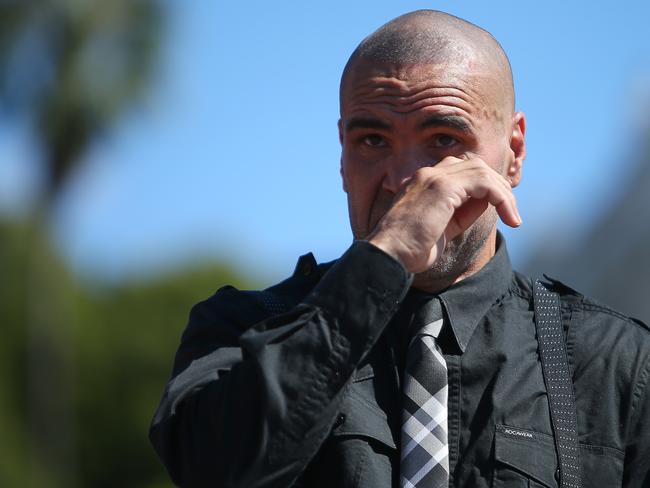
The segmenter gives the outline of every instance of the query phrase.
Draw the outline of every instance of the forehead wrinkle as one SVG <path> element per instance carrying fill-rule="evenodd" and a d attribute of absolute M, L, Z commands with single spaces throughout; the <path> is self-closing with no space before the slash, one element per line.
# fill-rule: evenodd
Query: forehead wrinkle
<path fill-rule="evenodd" d="M 470 109 L 472 109 L 471 105 L 464 104 L 463 106 L 459 106 L 458 104 L 441 101 L 436 101 L 436 110 L 428 112 L 422 115 L 424 117 L 435 113 L 441 116 L 448 115 L 460 116 L 467 120 L 471 126 L 472 115 L 476 112 Z M 394 110 L 399 113 L 406 115 L 414 113 L 419 111 L 423 108 L 430 106 L 424 99 L 421 103 L 417 104 L 410 108 L 406 107 L 400 110 L 400 109 Z M 449 110 L 440 110 L 441 108 L 447 109 Z"/>
<path fill-rule="evenodd" d="M 429 97 L 420 99 L 413 103 L 406 105 L 397 102 L 391 98 L 379 98 L 370 102 L 355 104 L 351 111 L 351 114 L 361 110 L 372 111 L 377 108 L 401 114 L 410 114 L 419 111 L 428 107 L 433 107 L 430 112 L 438 112 L 440 108 L 445 108 L 450 109 L 444 111 L 444 115 L 461 114 L 466 114 L 466 116 L 471 118 L 474 113 L 480 114 L 480 111 L 475 109 L 471 104 L 464 102 L 459 103 L 454 101 L 455 97 Z"/>
<path fill-rule="evenodd" d="M 448 99 L 453 99 L 457 100 L 461 103 L 472 105 L 472 98 L 466 94 L 463 90 L 458 89 L 440 88 L 431 88 L 406 95 L 402 94 L 393 94 L 382 89 L 374 90 L 370 93 L 355 97 L 350 103 L 359 103 L 354 101 L 364 99 L 370 102 L 379 102 L 384 101 L 391 103 L 405 105 L 411 105 L 423 100 Z"/>
<path fill-rule="evenodd" d="M 360 87 L 354 91 L 353 96 L 367 96 L 370 98 L 382 96 L 389 96 L 403 101 L 414 100 L 431 96 L 443 96 L 447 95 L 456 97 L 468 102 L 471 97 L 464 89 L 452 86 L 435 86 L 425 87 L 430 83 L 421 83 L 420 85 L 404 89 L 378 84 L 374 87 L 370 86 L 364 87 Z"/>
<path fill-rule="evenodd" d="M 441 96 L 454 97 L 475 107 L 477 111 L 493 112 L 495 100 L 494 90 L 498 81 L 488 72 L 480 70 L 469 73 L 456 73 L 452 67 L 448 69 L 444 66 L 426 66 L 419 66 L 422 70 L 418 73 L 408 70 L 404 72 L 398 67 L 387 68 L 390 74 L 386 75 L 373 73 L 366 76 L 358 75 L 348 81 L 346 93 L 340 102 L 347 103 L 352 103 L 364 97 L 369 100 L 380 101 L 385 97 L 395 98 L 395 103 L 414 103 L 420 100 Z M 379 66 L 374 70 L 382 70 Z"/>
<path fill-rule="evenodd" d="M 390 111 L 402 114 L 409 114 L 429 106 L 446 107 L 445 113 L 452 112 L 463 115 L 470 120 L 474 118 L 483 118 L 485 111 L 485 104 L 480 92 L 472 88 L 472 83 L 467 83 L 465 87 L 443 86 L 436 86 L 425 88 L 431 81 L 426 79 L 416 82 L 409 82 L 382 77 L 375 77 L 351 87 L 343 105 L 348 107 L 347 111 L 355 112 L 359 109 L 373 111 L 373 108 Z"/>

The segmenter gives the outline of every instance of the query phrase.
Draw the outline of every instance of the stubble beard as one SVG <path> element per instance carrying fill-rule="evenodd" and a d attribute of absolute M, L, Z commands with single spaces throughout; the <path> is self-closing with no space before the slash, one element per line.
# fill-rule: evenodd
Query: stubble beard
<path fill-rule="evenodd" d="M 438 290 L 449 286 L 468 273 L 476 262 L 479 255 L 484 249 L 487 242 L 496 225 L 497 215 L 494 206 L 489 206 L 477 221 L 464 232 L 447 243 L 442 254 L 430 269 L 415 275 L 414 286 L 421 289 Z M 357 239 L 366 239 L 367 233 L 363 232 L 357 232 L 353 225 L 353 233 Z"/>
<path fill-rule="evenodd" d="M 451 284 L 467 274 L 473 267 L 479 255 L 484 249 L 488 240 L 496 225 L 497 215 L 494 207 L 489 206 L 477 221 L 463 233 L 447 243 L 443 252 L 431 268 L 415 276 L 415 282 L 419 288 L 439 288 L 439 284 Z"/>
<path fill-rule="evenodd" d="M 447 243 L 442 254 L 430 269 L 415 275 L 413 285 L 418 288 L 432 290 L 439 290 L 448 286 L 467 274 L 472 268 L 496 225 L 497 217 L 496 209 L 490 205 L 482 215 L 476 220 L 474 224 L 461 234 Z M 366 239 L 370 232 L 361 230 L 355 224 L 350 206 L 350 222 L 355 239 Z M 377 212 L 382 216 L 386 212 Z"/>

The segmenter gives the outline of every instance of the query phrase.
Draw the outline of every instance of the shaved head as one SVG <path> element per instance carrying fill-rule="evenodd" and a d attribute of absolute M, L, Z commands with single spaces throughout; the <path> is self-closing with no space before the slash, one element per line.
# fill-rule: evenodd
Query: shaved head
<path fill-rule="evenodd" d="M 356 239 L 367 238 L 408 189 L 412 177 L 427 167 L 434 167 L 449 157 L 462 161 L 479 160 L 504 178 L 503 183 L 512 187 L 518 184 L 525 152 L 525 118 L 522 112 L 514 112 L 514 93 L 511 66 L 502 48 L 490 33 L 464 20 L 439 11 L 419 10 L 396 18 L 365 38 L 350 57 L 341 78 L 339 134 L 342 147 L 341 170 L 344 190 L 347 194 L 351 228 Z M 431 289 L 474 271 L 493 254 L 496 241 L 497 209 L 488 205 L 481 215 L 467 228 L 448 242 L 433 266 L 416 277 L 417 286 Z"/>
<path fill-rule="evenodd" d="M 446 13 L 432 10 L 419 10 L 398 17 L 384 25 L 364 39 L 352 54 L 345 67 L 341 80 L 341 94 L 343 94 L 346 83 L 360 64 L 404 66 L 413 65 L 449 65 L 488 72 L 496 79 L 499 93 L 495 94 L 498 98 L 503 110 L 510 114 L 514 111 L 514 90 L 511 67 L 507 56 L 498 41 L 487 31 L 467 21 Z"/>

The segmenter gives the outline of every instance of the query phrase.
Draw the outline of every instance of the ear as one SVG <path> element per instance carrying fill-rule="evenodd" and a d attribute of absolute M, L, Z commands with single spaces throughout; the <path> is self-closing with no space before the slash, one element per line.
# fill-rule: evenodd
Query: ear
<path fill-rule="evenodd" d="M 343 155 L 341 155 L 340 162 L 340 174 L 342 179 L 342 183 L 343 191 L 347 193 L 347 187 L 345 175 L 343 165 Z M 343 137 L 342 122 L 339 118 L 337 126 L 338 124 L 339 141 L 342 147 L 343 143 Z"/>
<path fill-rule="evenodd" d="M 522 166 L 526 155 L 525 135 L 526 125 L 525 116 L 523 112 L 516 112 L 513 117 L 510 139 L 510 150 L 512 157 L 507 169 L 507 177 L 513 188 L 517 186 L 521 179 Z"/>

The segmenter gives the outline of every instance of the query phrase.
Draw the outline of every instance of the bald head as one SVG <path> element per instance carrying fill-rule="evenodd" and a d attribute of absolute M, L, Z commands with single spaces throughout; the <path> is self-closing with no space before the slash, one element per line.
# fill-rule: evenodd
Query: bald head
<path fill-rule="evenodd" d="M 363 40 L 350 57 L 344 69 L 341 81 L 341 93 L 345 84 L 359 64 L 371 64 L 400 66 L 424 64 L 431 65 L 448 65 L 487 72 L 496 79 L 496 86 L 500 88 L 497 95 L 505 111 L 510 113 L 514 112 L 514 89 L 510 64 L 502 47 L 490 33 L 471 23 L 446 13 L 432 10 L 419 10 L 396 18 L 381 27 Z"/>

